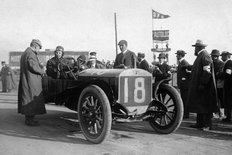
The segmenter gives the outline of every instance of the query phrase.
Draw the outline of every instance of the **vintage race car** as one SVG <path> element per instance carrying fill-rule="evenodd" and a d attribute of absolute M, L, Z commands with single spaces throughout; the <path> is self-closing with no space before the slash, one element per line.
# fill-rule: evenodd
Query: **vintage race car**
<path fill-rule="evenodd" d="M 47 102 L 54 102 L 57 104 L 63 104 L 70 109 L 77 111 L 79 123 L 82 131 L 87 140 L 93 143 L 102 143 L 109 134 L 111 129 L 112 121 L 119 119 L 126 119 L 130 121 L 148 121 L 153 129 L 159 133 L 168 134 L 176 130 L 179 126 L 182 120 L 183 112 L 183 106 L 181 98 L 177 90 L 165 82 L 168 78 L 156 83 L 153 83 L 152 75 L 147 71 L 139 69 L 88 69 L 79 73 L 78 77 L 74 80 L 70 79 L 59 79 L 43 78 L 43 90 Z"/>

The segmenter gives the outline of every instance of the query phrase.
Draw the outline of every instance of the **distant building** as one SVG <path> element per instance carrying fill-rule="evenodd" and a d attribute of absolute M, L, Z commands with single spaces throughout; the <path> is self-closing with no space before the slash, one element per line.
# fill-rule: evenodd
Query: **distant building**
<path fill-rule="evenodd" d="M 15 69 L 19 69 L 20 65 L 20 58 L 23 52 L 21 51 L 12 51 L 10 52 L 9 53 L 9 64 L 11 67 L 11 68 Z M 39 61 L 45 65 L 46 65 L 47 61 L 54 56 L 54 50 L 49 49 L 45 49 L 45 51 L 40 51 L 38 54 Z M 72 57 L 76 60 L 79 55 L 83 55 L 82 54 L 86 56 L 87 59 L 89 55 L 89 51 L 65 51 L 64 57 Z"/>

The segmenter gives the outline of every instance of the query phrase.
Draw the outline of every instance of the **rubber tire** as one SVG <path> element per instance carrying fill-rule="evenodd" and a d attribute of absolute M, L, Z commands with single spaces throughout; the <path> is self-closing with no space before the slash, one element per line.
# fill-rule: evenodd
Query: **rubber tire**
<path fill-rule="evenodd" d="M 96 144 L 101 143 L 105 140 L 110 133 L 112 122 L 112 115 L 109 101 L 105 93 L 99 86 L 95 85 L 90 85 L 83 90 L 79 98 L 78 103 L 78 118 L 80 126 L 81 129 L 86 139 L 91 142 Z M 89 96 L 93 96 L 97 98 L 100 101 L 103 114 L 103 121 L 104 123 L 103 128 L 99 136 L 98 137 L 94 137 L 90 135 L 89 134 L 88 129 L 87 131 L 84 127 L 84 123 L 81 116 L 81 114 L 82 116 L 81 109 L 82 104 L 81 104 L 83 97 L 87 94 L 87 95 L 90 94 Z"/>
<path fill-rule="evenodd" d="M 154 130 L 159 133 L 164 134 L 169 134 L 175 131 L 180 126 L 183 116 L 183 103 L 180 95 L 178 91 L 173 87 L 167 84 L 163 83 L 159 86 L 158 92 L 157 90 L 158 95 L 160 91 L 167 92 L 168 95 L 170 96 L 174 103 L 174 107 L 176 110 L 175 117 L 174 115 L 174 120 L 170 122 L 170 123 L 165 126 L 162 126 L 157 123 L 156 123 L 154 119 L 149 119 L 149 123 Z"/>

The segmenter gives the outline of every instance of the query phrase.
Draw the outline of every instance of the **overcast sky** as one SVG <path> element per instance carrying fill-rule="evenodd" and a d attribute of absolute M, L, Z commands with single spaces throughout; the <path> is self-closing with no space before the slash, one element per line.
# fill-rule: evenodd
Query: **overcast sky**
<path fill-rule="evenodd" d="M 0 0 L 0 61 L 4 60 L 8 61 L 8 51 L 24 51 L 29 45 L 31 40 L 34 38 L 40 39 L 43 45 L 43 49 L 53 49 L 58 45 L 64 46 L 65 50 L 85 50 L 96 51 L 98 59 L 115 60 L 114 12 L 117 12 L 117 18 L 118 40 L 124 39 L 128 41 L 128 48 L 136 53 L 139 52 L 145 52 L 147 61 L 152 62 L 152 21 L 155 29 L 170 29 L 170 41 L 169 45 L 172 50 L 170 52 L 170 64 L 176 63 L 175 54 L 176 50 L 181 49 L 187 51 L 186 59 L 191 63 L 195 60 L 194 51 L 191 45 L 195 43 L 197 39 L 202 39 L 204 43 L 208 44 L 207 49 L 210 53 L 212 49 L 227 50 L 232 52 L 232 0 Z M 152 9 L 164 14 L 170 15 L 169 19 L 152 20 Z"/>

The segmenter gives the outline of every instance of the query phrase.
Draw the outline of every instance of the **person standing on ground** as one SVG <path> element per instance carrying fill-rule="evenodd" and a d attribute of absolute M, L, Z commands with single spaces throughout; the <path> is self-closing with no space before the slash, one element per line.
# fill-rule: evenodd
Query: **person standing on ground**
<path fill-rule="evenodd" d="M 25 124 L 29 126 L 36 126 L 40 124 L 38 122 L 34 120 L 35 115 L 44 114 L 46 113 L 45 105 L 44 101 L 44 97 L 42 93 L 42 78 L 45 74 L 44 69 L 40 66 L 37 54 L 42 47 L 41 41 L 37 39 L 33 39 L 30 45 L 25 51 L 22 55 L 20 61 L 20 76 L 18 92 L 18 113 L 25 115 Z"/>
<path fill-rule="evenodd" d="M 11 92 L 11 90 L 16 88 L 16 80 L 14 72 L 8 64 L 4 65 L 7 67 L 5 67 L 6 77 L 6 88 L 7 92 Z"/>
<path fill-rule="evenodd" d="M 1 72 L 2 87 L 2 92 L 7 92 L 7 77 L 6 79 L 7 75 L 6 66 L 6 62 L 4 61 L 2 61 L 1 64 L 2 65 Z"/>
<path fill-rule="evenodd" d="M 231 122 L 231 118 L 232 102 L 232 60 L 230 59 L 231 53 L 227 51 L 223 51 L 221 55 L 222 59 L 223 62 L 224 60 L 224 66 L 222 74 L 222 76 L 224 80 L 223 95 L 223 99 L 225 106 L 225 112 L 226 118 L 222 119 L 223 122 Z"/>
<path fill-rule="evenodd" d="M 216 79 L 217 94 L 218 100 L 220 104 L 220 108 L 224 108 L 223 99 L 223 86 L 221 81 L 223 80 L 218 76 L 222 73 L 224 64 L 219 58 L 220 54 L 219 50 L 215 49 L 213 49 L 211 53 L 211 57 L 213 61 L 214 71 L 215 81 Z M 219 114 L 220 117 L 221 113 L 223 116 L 223 114 L 221 111 Z M 216 116 L 215 114 L 214 116 Z"/>
<path fill-rule="evenodd" d="M 188 62 L 184 59 L 186 52 L 182 50 L 178 50 L 176 54 L 177 60 L 178 60 L 177 77 L 177 85 L 180 90 L 180 92 L 184 107 L 184 118 L 189 118 L 189 111 L 187 105 L 188 86 L 189 86 L 190 71 L 188 69 L 189 65 L 190 66 Z"/>
<path fill-rule="evenodd" d="M 197 113 L 196 124 L 191 126 L 192 127 L 197 128 L 203 130 L 211 130 L 212 126 L 212 116 L 213 112 L 218 112 L 217 102 L 216 95 L 216 89 L 215 82 L 213 78 L 212 69 L 211 67 L 213 62 L 210 56 L 206 50 L 204 49 L 207 45 L 202 42 L 201 40 L 197 40 L 195 44 L 191 46 L 195 47 L 195 55 L 197 56 L 192 67 L 190 80 L 189 85 L 189 91 L 188 96 L 187 103 L 189 110 L 189 112 Z"/>
<path fill-rule="evenodd" d="M 114 65 L 114 68 L 125 68 L 123 69 L 132 68 L 136 68 L 137 61 L 137 57 L 136 57 L 135 53 L 127 49 L 128 45 L 127 41 L 125 40 L 121 40 L 118 44 L 119 47 L 121 51 L 121 53 L 119 53 L 116 57 Z"/>

